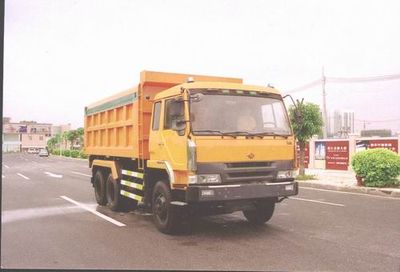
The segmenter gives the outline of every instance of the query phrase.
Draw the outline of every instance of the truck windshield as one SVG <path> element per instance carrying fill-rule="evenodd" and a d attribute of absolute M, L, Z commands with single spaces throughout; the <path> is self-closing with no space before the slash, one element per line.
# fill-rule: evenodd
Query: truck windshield
<path fill-rule="evenodd" d="M 286 111 L 282 101 L 277 98 L 255 96 L 239 95 L 229 95 L 211 94 L 203 93 L 203 96 L 197 101 L 191 103 L 190 112 L 192 131 L 195 135 L 258 135 L 262 136 L 267 135 L 277 135 L 286 136 L 291 135 L 291 132 Z"/>

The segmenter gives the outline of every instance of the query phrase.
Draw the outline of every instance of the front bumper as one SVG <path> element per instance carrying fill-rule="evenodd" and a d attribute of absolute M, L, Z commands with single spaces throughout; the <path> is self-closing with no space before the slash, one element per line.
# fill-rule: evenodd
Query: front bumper
<path fill-rule="evenodd" d="M 216 185 L 197 185 L 188 187 L 186 193 L 186 202 L 197 202 L 220 201 L 255 199 L 275 197 L 282 197 L 296 195 L 298 194 L 298 183 L 294 181 L 284 181 L 284 182 L 249 184 Z"/>

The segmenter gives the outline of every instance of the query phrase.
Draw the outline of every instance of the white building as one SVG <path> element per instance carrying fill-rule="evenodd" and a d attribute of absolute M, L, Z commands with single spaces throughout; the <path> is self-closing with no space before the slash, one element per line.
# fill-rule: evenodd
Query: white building
<path fill-rule="evenodd" d="M 342 110 L 335 110 L 331 112 L 329 120 L 330 120 L 329 125 L 329 132 L 333 137 L 346 138 L 347 138 L 349 133 L 355 133 L 354 111 L 350 110 L 346 110 L 340 109 Z"/>
<path fill-rule="evenodd" d="M 3 133 L 2 136 L 2 151 L 5 152 L 20 152 L 21 150 L 21 144 L 22 146 L 21 138 L 19 133 L 6 133 L 8 134 Z"/>

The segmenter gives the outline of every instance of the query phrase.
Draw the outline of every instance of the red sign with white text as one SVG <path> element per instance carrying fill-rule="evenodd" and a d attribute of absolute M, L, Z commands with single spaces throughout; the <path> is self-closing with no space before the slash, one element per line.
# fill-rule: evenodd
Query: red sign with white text
<path fill-rule="evenodd" d="M 369 140 L 368 143 L 368 149 L 383 148 L 385 148 L 395 152 L 398 153 L 398 140 L 396 139 L 384 139 L 380 140 Z"/>
<path fill-rule="evenodd" d="M 326 144 L 326 156 L 325 167 L 326 169 L 339 170 L 348 170 L 349 160 L 349 142 L 347 141 L 327 141 Z"/>

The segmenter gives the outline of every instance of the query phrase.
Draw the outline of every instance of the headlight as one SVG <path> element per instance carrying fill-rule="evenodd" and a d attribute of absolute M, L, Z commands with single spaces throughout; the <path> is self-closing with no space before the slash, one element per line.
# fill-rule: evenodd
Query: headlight
<path fill-rule="evenodd" d="M 188 156 L 187 160 L 188 162 L 188 170 L 194 172 L 195 172 L 197 168 L 196 165 L 196 145 L 192 140 L 188 139 L 187 146 L 188 144 L 188 154 L 187 152 Z"/>
<path fill-rule="evenodd" d="M 217 183 L 221 183 L 221 178 L 219 174 L 205 174 L 203 175 L 193 175 L 189 176 L 189 184 L 200 184 Z"/>
<path fill-rule="evenodd" d="M 277 178 L 278 179 L 280 179 L 293 178 L 294 174 L 293 176 L 293 171 L 291 170 L 287 170 L 283 171 L 278 171 Z"/>

